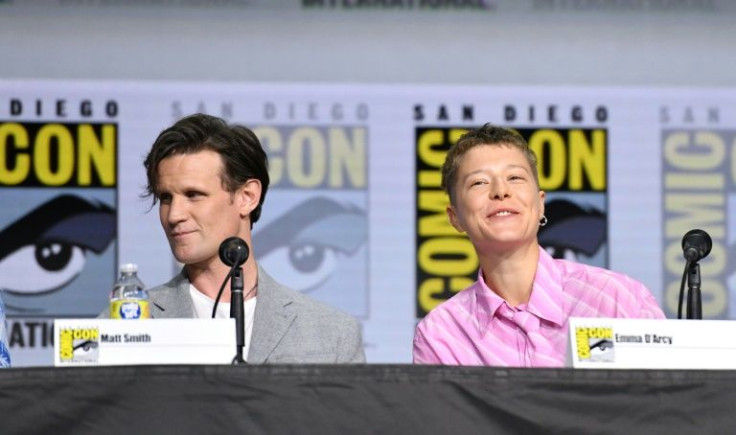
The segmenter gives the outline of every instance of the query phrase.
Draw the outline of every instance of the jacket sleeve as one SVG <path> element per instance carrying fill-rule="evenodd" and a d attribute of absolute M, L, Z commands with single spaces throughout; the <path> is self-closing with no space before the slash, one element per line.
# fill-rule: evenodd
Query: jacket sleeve
<path fill-rule="evenodd" d="M 358 364 L 364 364 L 366 360 L 363 344 L 362 335 L 362 331 L 358 322 L 354 318 L 349 318 L 343 328 L 344 333 L 340 339 L 337 363 Z"/>

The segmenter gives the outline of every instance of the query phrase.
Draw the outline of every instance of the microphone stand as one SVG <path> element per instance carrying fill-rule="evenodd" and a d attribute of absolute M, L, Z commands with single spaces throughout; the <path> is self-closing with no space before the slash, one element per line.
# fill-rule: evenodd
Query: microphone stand
<path fill-rule="evenodd" d="M 235 267 L 232 269 L 231 282 L 231 298 L 230 317 L 235 319 L 236 326 L 236 354 L 232 362 L 233 365 L 246 364 L 246 362 L 243 358 L 244 338 L 244 308 L 243 304 L 244 300 L 243 291 L 244 287 L 242 267 Z"/>
<path fill-rule="evenodd" d="M 688 292 L 686 312 L 686 319 L 702 319 L 702 299 L 700 286 L 701 284 L 700 268 L 698 262 L 693 262 L 689 265 L 687 274 L 688 286 Z"/>

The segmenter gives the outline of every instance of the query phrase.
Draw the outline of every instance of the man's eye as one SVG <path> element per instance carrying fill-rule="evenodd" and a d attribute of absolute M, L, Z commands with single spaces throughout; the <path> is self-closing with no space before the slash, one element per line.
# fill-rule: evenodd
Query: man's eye
<path fill-rule="evenodd" d="M 41 293 L 58 289 L 74 279 L 85 266 L 85 250 L 76 245 L 61 243 L 41 243 L 36 245 L 28 245 L 24 246 L 0 260 L 0 273 L 2 289 L 11 293 L 28 294 Z"/>

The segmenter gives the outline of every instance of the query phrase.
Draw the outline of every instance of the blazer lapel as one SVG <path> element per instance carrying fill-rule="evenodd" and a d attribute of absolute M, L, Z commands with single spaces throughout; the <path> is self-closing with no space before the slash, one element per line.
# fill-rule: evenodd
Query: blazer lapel
<path fill-rule="evenodd" d="M 292 300 L 288 293 L 282 290 L 280 284 L 277 283 L 258 265 L 257 303 L 255 308 L 253 329 L 247 359 L 247 363 L 258 364 L 264 363 L 277 347 L 296 317 L 295 311 L 290 309 Z"/>
<path fill-rule="evenodd" d="M 152 318 L 194 318 L 194 307 L 189 292 L 189 282 L 183 270 L 180 273 L 167 283 L 162 286 L 163 288 L 150 292 L 150 306 Z"/>

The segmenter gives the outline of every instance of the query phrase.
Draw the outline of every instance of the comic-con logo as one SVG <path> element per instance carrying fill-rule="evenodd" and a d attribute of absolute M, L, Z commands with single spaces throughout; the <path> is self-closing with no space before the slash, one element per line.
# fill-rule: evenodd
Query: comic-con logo
<path fill-rule="evenodd" d="M 96 314 L 105 305 L 115 272 L 116 254 L 112 245 L 117 233 L 117 124 L 84 122 L 0 122 L 0 258 L 0 284 L 9 314 L 29 316 L 60 315 L 68 316 Z"/>
<path fill-rule="evenodd" d="M 365 126 L 310 126 L 283 126 L 261 126 L 254 128 L 268 155 L 271 186 L 268 193 L 270 200 L 261 218 L 254 228 L 254 244 L 258 250 L 260 264 L 287 286 L 345 311 L 357 317 L 368 316 L 368 273 L 367 164 L 368 132 Z"/>
<path fill-rule="evenodd" d="M 578 361 L 585 362 L 614 362 L 614 341 L 613 328 L 609 327 L 575 327 L 575 337 Z"/>
<path fill-rule="evenodd" d="M 682 237 L 690 230 L 697 228 L 707 231 L 712 240 L 712 248 L 709 256 L 700 261 L 703 318 L 736 318 L 736 256 L 730 255 L 734 250 L 734 237 L 732 233 L 736 216 L 736 130 L 705 128 L 668 128 L 661 131 L 662 179 L 662 236 L 664 255 L 663 279 L 665 290 L 663 307 L 667 317 L 677 317 L 680 290 L 685 263 L 682 250 Z"/>
<path fill-rule="evenodd" d="M 59 343 L 58 347 L 59 353 L 59 358 L 62 363 L 97 362 L 99 355 L 99 343 L 100 339 L 99 328 L 64 328 L 59 331 Z"/>

